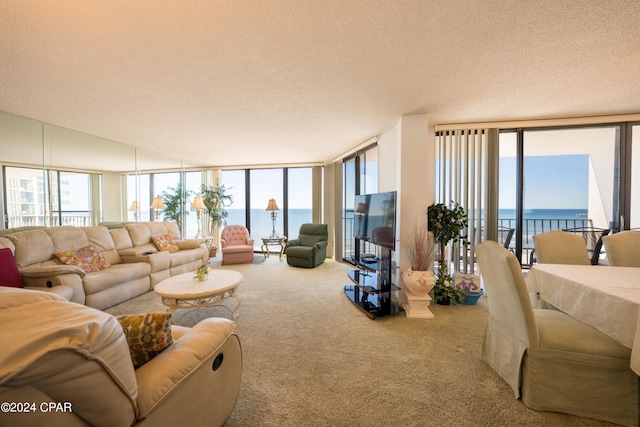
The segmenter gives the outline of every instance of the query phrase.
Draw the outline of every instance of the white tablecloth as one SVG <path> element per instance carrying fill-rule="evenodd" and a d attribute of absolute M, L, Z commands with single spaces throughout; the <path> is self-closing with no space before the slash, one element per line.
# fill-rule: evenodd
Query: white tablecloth
<path fill-rule="evenodd" d="M 589 266 L 537 264 L 527 274 L 527 284 L 530 292 L 539 292 L 541 298 L 564 312 L 612 337 L 625 346 L 632 349 L 631 368 L 640 375 L 640 316 L 640 268 L 601 266 Z"/>

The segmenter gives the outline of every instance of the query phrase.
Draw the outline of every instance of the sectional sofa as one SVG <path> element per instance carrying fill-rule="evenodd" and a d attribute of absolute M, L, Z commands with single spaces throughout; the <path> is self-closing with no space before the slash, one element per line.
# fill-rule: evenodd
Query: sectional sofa
<path fill-rule="evenodd" d="M 70 226 L 48 227 L 38 227 L 26 229 L 3 230 L 0 234 L 0 247 L 10 248 L 23 279 L 25 287 L 47 290 L 62 295 L 68 300 L 102 310 L 147 292 L 162 280 L 175 275 L 192 271 L 209 260 L 209 250 L 205 243 L 198 239 L 182 240 L 176 224 L 167 222 L 142 222 L 107 226 L 74 227 Z M 65 254 L 72 258 L 81 249 L 93 251 L 98 254 L 100 260 L 94 268 L 87 269 L 66 262 Z M 153 240 L 159 236 L 168 237 L 178 249 L 174 252 L 161 251 Z"/>

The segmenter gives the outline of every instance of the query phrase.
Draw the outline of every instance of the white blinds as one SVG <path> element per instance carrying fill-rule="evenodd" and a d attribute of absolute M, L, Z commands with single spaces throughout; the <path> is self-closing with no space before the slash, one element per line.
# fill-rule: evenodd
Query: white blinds
<path fill-rule="evenodd" d="M 469 245 L 466 249 L 462 243 L 457 243 L 449 248 L 453 272 L 475 273 L 475 245 L 488 238 L 497 239 L 497 160 L 489 161 L 498 158 L 497 129 L 474 129 L 472 130 L 455 130 L 436 133 L 436 203 L 443 203 L 449 205 L 458 204 L 464 208 L 469 218 L 467 237 Z"/>

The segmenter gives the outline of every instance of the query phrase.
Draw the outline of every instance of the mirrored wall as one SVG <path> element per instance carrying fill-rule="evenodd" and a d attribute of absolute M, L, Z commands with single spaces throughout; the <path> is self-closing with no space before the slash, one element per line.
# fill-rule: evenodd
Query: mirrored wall
<path fill-rule="evenodd" d="M 139 212 L 151 212 L 149 195 L 140 193 L 139 177 L 153 173 L 169 173 L 178 177 L 175 183 L 167 183 L 167 187 L 175 187 L 182 172 L 204 169 L 204 165 L 199 165 L 172 158 L 150 151 L 76 131 L 0 111 L 0 163 L 3 167 L 2 182 L 2 202 L 1 207 L 4 220 L 0 228 L 36 225 L 90 225 L 105 222 L 130 220 L 131 201 L 138 201 Z M 127 177 L 132 175 L 136 177 L 137 185 L 127 186 Z M 155 188 L 155 192 L 159 193 L 165 189 Z"/>

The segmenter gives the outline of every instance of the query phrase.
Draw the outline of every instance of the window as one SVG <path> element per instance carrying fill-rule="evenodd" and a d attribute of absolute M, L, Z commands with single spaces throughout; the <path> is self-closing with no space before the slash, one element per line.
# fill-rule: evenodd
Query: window
<path fill-rule="evenodd" d="M 313 197 L 311 189 L 312 187 L 312 168 L 286 168 L 287 176 L 287 236 L 292 239 L 297 239 L 300 226 L 305 223 L 313 223 L 313 218 L 312 214 L 313 208 Z"/>
<path fill-rule="evenodd" d="M 640 125 L 633 125 L 631 128 L 631 156 L 630 187 L 631 200 L 630 201 L 630 212 L 629 219 L 625 221 L 624 228 L 640 229 Z"/>
<path fill-rule="evenodd" d="M 250 170 L 250 189 L 249 193 L 250 207 L 250 230 L 256 249 L 262 244 L 261 237 L 272 235 L 275 230 L 275 234 L 284 234 L 284 223 L 282 211 L 284 209 L 283 188 L 283 182 L 284 176 L 283 169 L 254 169 Z M 274 198 L 280 211 L 274 211 L 275 215 L 275 225 L 272 224 L 272 213 L 266 210 L 270 199 Z"/>
<path fill-rule="evenodd" d="M 274 198 L 279 209 L 275 212 L 275 234 L 284 234 L 291 238 L 295 238 L 302 223 L 312 222 L 313 216 L 313 179 L 312 168 L 308 167 L 301 168 L 286 168 L 231 170 L 222 170 L 220 183 L 227 188 L 227 193 L 233 197 L 233 204 L 227 207 L 227 224 L 244 225 L 248 227 L 254 242 L 255 249 L 259 250 L 262 243 L 261 237 L 272 235 L 274 229 L 271 212 L 266 210 L 270 199 Z"/>
<path fill-rule="evenodd" d="M 524 266 L 533 263 L 533 236 L 547 231 L 581 227 L 594 227 L 615 230 L 620 207 L 620 187 L 616 174 L 619 168 L 620 126 L 600 125 L 594 126 L 518 130 L 501 132 L 500 140 L 499 226 L 516 229 L 512 246 Z"/>
<path fill-rule="evenodd" d="M 28 226 L 64 225 L 84 226 L 93 225 L 93 219 L 91 189 L 91 174 L 53 170 L 48 170 L 14 167 L 4 167 L 5 185 L 5 203 L 7 215 L 5 221 L 5 228 Z"/>
<path fill-rule="evenodd" d="M 378 191 L 378 149 L 377 144 L 366 148 L 358 152 L 354 156 L 343 159 L 343 225 L 342 232 L 343 250 L 342 259 L 348 262 L 353 262 L 353 257 L 358 257 L 360 253 L 368 253 L 373 250 L 368 242 L 354 239 L 354 203 L 355 195 L 374 193 Z M 356 247 L 356 241 L 361 242 L 361 247 Z"/>
<path fill-rule="evenodd" d="M 226 208 L 227 214 L 226 223 L 229 225 L 242 225 L 247 226 L 246 193 L 246 170 L 222 170 L 221 175 L 220 184 L 225 186 L 227 190 L 227 194 L 231 196 L 233 200 L 231 204 Z"/>

